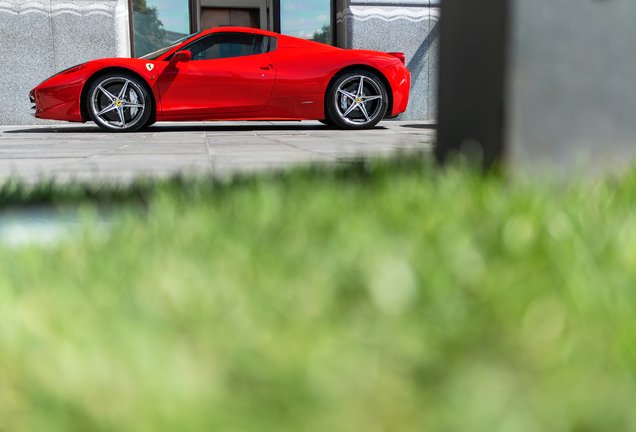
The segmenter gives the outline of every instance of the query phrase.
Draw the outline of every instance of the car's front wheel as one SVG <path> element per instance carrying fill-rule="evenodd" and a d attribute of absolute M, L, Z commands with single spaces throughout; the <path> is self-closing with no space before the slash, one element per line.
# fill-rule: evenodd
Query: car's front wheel
<path fill-rule="evenodd" d="M 373 127 L 385 116 L 388 106 L 388 98 L 386 89 L 381 79 L 373 73 L 363 70 L 355 70 L 343 74 L 335 80 L 328 91 L 326 109 L 329 119 L 338 126 L 345 129 L 365 129 Z"/>
<path fill-rule="evenodd" d="M 100 128 L 112 132 L 130 132 L 138 130 L 148 122 L 153 108 L 152 99 L 149 95 L 146 85 L 134 76 L 123 73 L 109 73 L 101 76 L 93 82 L 87 94 L 86 103 L 91 118 Z"/>

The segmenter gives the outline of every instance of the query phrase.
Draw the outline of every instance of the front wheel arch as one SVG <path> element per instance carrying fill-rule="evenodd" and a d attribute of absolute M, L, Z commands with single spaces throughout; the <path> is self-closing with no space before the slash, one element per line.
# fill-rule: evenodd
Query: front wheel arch
<path fill-rule="evenodd" d="M 388 101 L 387 113 L 386 116 L 390 116 L 393 111 L 393 90 L 388 80 L 382 72 L 375 68 L 368 65 L 360 64 L 348 66 L 338 71 L 330 80 L 325 92 L 324 111 L 325 119 L 328 119 L 327 102 L 327 97 L 335 81 L 342 75 L 354 70 L 365 70 L 378 76 L 382 81 L 387 91 Z"/>
<path fill-rule="evenodd" d="M 107 73 L 116 72 L 129 74 L 134 76 L 139 79 L 141 83 L 145 84 L 147 93 L 151 97 L 153 105 L 153 112 L 151 112 L 151 118 L 156 119 L 157 105 L 154 94 L 150 85 L 148 84 L 146 79 L 136 72 L 130 69 L 122 67 L 109 67 L 100 69 L 93 73 L 89 79 L 84 83 L 80 98 L 80 107 L 82 122 L 87 122 L 92 121 L 86 105 L 86 97 L 91 86 L 98 78 Z"/>

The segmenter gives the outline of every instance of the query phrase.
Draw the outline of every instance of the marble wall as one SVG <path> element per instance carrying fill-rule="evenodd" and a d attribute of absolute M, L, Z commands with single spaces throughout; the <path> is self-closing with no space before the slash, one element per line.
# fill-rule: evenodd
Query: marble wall
<path fill-rule="evenodd" d="M 407 60 L 406 64 L 412 75 L 412 86 L 408 110 L 398 118 L 402 120 L 437 120 L 437 82 L 439 18 L 439 0 L 336 0 L 338 43 L 341 48 L 358 49 L 367 49 L 388 52 L 405 52 Z"/>
<path fill-rule="evenodd" d="M 108 57 L 126 57 L 130 55 L 130 42 L 128 22 L 128 0 L 39 0 L 35 1 L 13 0 L 0 0 L 0 85 L 0 124 L 41 124 L 46 122 L 32 117 L 28 95 L 30 90 L 44 80 L 59 71 L 92 59 Z"/>

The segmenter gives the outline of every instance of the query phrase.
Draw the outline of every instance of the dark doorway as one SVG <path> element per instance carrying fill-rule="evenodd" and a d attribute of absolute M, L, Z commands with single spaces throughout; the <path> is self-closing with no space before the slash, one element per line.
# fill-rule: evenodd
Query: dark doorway
<path fill-rule="evenodd" d="M 204 30 L 222 26 L 238 26 L 245 27 L 260 28 L 260 13 L 259 9 L 232 8 L 232 9 L 213 8 L 201 7 L 201 29 Z"/>

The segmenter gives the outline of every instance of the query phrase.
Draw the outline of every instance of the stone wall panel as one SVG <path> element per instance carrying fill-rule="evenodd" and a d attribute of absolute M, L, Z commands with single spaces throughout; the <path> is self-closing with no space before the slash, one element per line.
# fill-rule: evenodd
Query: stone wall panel
<path fill-rule="evenodd" d="M 437 41 L 439 13 L 438 3 L 433 0 L 370 0 L 345 0 L 338 3 L 337 22 L 339 33 L 339 46 L 350 49 L 366 49 L 387 52 L 404 52 L 407 59 L 407 66 L 411 72 L 412 84 L 409 106 L 406 112 L 399 117 L 400 120 L 435 120 L 437 116 L 437 83 L 432 81 L 437 78 Z"/>
<path fill-rule="evenodd" d="M 128 12 L 126 0 L 62 0 L 36 1 L 0 0 L 0 74 L 3 78 L 0 82 L 0 124 L 42 124 L 47 122 L 32 117 L 27 93 L 44 80 L 59 71 L 74 65 L 98 58 L 122 56 L 128 55 L 130 44 L 128 32 L 120 30 L 128 27 Z"/>

